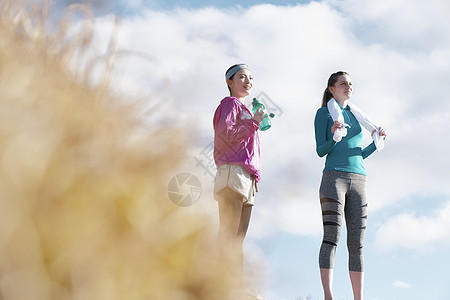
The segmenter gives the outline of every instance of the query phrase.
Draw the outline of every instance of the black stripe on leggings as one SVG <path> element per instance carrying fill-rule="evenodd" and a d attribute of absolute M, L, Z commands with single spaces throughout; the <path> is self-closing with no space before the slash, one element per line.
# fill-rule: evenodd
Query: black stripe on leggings
<path fill-rule="evenodd" d="M 329 221 L 325 221 L 324 223 L 323 221 L 323 225 L 336 226 L 340 226 L 340 224 L 336 222 Z"/>
<path fill-rule="evenodd" d="M 327 244 L 334 246 L 337 246 L 337 244 L 329 241 L 323 240 L 322 243 Z"/>

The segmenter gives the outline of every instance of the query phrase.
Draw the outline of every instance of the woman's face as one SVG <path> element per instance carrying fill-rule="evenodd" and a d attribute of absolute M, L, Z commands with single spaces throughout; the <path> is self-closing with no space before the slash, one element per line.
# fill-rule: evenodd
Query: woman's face
<path fill-rule="evenodd" d="M 235 74 L 232 79 L 227 79 L 227 83 L 230 88 L 231 92 L 231 96 L 233 96 L 237 98 L 242 98 L 247 96 L 251 93 L 253 86 L 253 77 L 251 72 L 247 69 L 242 69 L 235 73 Z"/>
<path fill-rule="evenodd" d="M 352 95 L 352 83 L 350 78 L 349 75 L 340 75 L 338 79 L 334 86 L 329 87 L 329 89 L 335 99 L 338 100 L 344 101 L 349 99 Z"/>

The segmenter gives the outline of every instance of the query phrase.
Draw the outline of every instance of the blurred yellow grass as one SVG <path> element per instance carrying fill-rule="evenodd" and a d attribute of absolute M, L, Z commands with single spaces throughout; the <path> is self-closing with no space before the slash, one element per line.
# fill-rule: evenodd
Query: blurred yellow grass
<path fill-rule="evenodd" d="M 0 6 L 1 19 L 0 24 L 0 300 L 93 299 L 97 300 L 134 299 L 238 299 L 235 293 L 241 278 L 229 273 L 233 263 L 216 257 L 215 243 L 207 229 L 209 221 L 174 206 L 167 198 L 167 183 L 183 157 L 183 144 L 189 140 L 174 129 L 156 125 L 148 127 L 138 117 L 138 106 L 132 105 L 133 99 L 119 99 L 113 95 L 106 79 L 96 84 L 92 82 L 89 64 L 74 70 L 77 55 L 88 55 L 92 42 L 95 38 L 93 31 L 86 27 L 77 35 L 66 34 L 73 28 L 66 19 L 55 23 L 50 22 L 48 2 L 3 0 Z M 82 10 L 89 16 L 87 7 L 77 6 Z M 105 56 L 105 66 L 111 57 Z M 105 78 L 109 77 L 106 66 Z"/>

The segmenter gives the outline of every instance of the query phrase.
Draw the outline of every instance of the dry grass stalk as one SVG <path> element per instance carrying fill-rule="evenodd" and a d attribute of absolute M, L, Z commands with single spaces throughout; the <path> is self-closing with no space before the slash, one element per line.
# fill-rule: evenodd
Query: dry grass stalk
<path fill-rule="evenodd" d="M 74 60 L 89 61 L 91 44 L 95 37 L 93 26 L 94 19 L 86 6 L 71 7 L 83 11 L 87 17 L 76 29 L 65 17 L 59 22 L 50 22 L 49 2 L 35 4 L 25 1 L 3 0 L 0 6 L 0 283 L 0 299 L 6 300 L 93 299 L 98 300 L 131 299 L 237 299 L 233 291 L 240 278 L 228 274 L 230 264 L 216 259 L 214 246 L 208 238 L 208 221 L 185 212 L 172 204 L 167 198 L 167 184 L 174 169 L 183 158 L 182 146 L 186 141 L 176 130 L 155 126 L 149 129 L 137 116 L 136 107 L 112 96 L 108 82 L 108 66 L 104 70 L 106 79 L 97 84 L 91 83 L 92 69 L 85 67 L 74 69 Z M 111 63 L 112 49 L 101 61 L 106 66 Z"/>

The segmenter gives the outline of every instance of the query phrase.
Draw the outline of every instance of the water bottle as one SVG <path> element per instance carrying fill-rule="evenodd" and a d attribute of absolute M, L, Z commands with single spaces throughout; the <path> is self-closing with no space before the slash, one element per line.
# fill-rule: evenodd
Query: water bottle
<path fill-rule="evenodd" d="M 268 130 L 271 126 L 271 122 L 269 118 L 269 117 L 273 118 L 275 115 L 274 113 L 270 113 L 267 117 L 262 120 L 260 124 L 259 129 L 262 131 Z M 265 107 L 260 101 L 255 98 L 253 98 L 252 107 L 252 111 L 254 115 L 260 107 L 262 107 L 262 111 L 263 109 L 264 111 Z"/>

